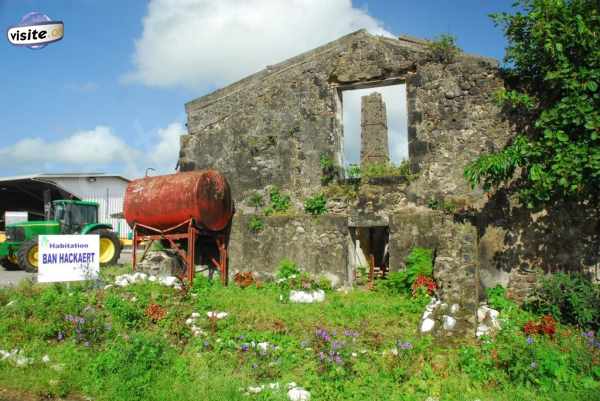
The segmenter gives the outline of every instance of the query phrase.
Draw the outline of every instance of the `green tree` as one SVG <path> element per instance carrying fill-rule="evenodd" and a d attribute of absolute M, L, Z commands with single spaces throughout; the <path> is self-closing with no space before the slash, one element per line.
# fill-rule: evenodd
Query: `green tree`
<path fill-rule="evenodd" d="M 551 204 L 558 199 L 598 200 L 600 187 L 600 6 L 598 0 L 521 0 L 514 4 L 521 11 L 491 15 L 496 24 L 502 26 L 508 41 L 504 71 L 509 88 L 498 93 L 498 98 L 521 122 L 521 131 L 508 146 L 498 152 L 482 156 L 467 166 L 465 176 L 473 186 L 481 184 L 486 191 L 510 184 L 515 184 L 521 200 L 529 207 Z"/>

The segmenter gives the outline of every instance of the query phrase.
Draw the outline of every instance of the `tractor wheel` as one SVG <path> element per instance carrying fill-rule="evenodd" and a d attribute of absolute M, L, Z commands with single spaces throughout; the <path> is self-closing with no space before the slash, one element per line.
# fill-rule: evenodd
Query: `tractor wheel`
<path fill-rule="evenodd" d="M 39 264 L 38 261 L 38 241 L 37 237 L 32 239 L 24 242 L 19 249 L 18 254 L 18 260 L 20 268 L 28 272 L 37 273 Z"/>
<path fill-rule="evenodd" d="M 100 265 L 102 267 L 116 264 L 119 259 L 121 251 L 121 243 L 119 239 L 115 233 L 111 231 L 107 230 L 98 230 L 90 233 L 90 234 L 99 235 L 100 239 L 99 259 Z"/>
<path fill-rule="evenodd" d="M 0 260 L 0 265 L 4 267 L 5 269 L 10 270 L 14 270 L 19 268 L 18 259 L 19 258 L 15 255 L 11 255 L 1 259 Z"/>

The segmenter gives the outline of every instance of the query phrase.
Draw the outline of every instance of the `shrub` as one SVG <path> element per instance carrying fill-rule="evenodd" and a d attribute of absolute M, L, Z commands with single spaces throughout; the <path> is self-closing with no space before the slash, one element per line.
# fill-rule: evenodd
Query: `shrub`
<path fill-rule="evenodd" d="M 347 178 L 353 179 L 357 179 L 361 177 L 361 168 L 359 165 L 355 164 L 350 164 L 346 169 L 346 174 Z"/>
<path fill-rule="evenodd" d="M 325 154 L 321 154 L 320 159 L 320 165 L 322 173 L 321 182 L 323 185 L 327 185 L 336 179 L 336 169 L 333 160 L 329 156 Z"/>
<path fill-rule="evenodd" d="M 510 310 L 516 307 L 516 304 L 510 300 L 506 296 L 506 289 L 500 285 L 495 286 L 497 287 L 486 289 L 487 300 L 490 307 L 499 311 L 505 311 Z"/>
<path fill-rule="evenodd" d="M 442 34 L 429 43 L 428 48 L 429 54 L 429 58 L 433 61 L 445 64 L 449 64 L 453 62 L 460 50 L 456 45 L 456 39 L 454 36 L 447 34 Z"/>
<path fill-rule="evenodd" d="M 304 203 L 304 207 L 306 212 L 313 215 L 319 215 L 326 214 L 327 210 L 326 206 L 327 200 L 324 195 L 325 194 L 320 193 L 312 197 L 307 198 Z"/>
<path fill-rule="evenodd" d="M 296 263 L 288 259 L 282 259 L 279 263 L 277 270 L 276 277 L 279 279 L 288 279 L 292 277 L 300 274 L 300 271 L 297 266 Z"/>
<path fill-rule="evenodd" d="M 110 313 L 114 321 L 116 321 L 125 327 L 132 328 L 140 324 L 143 319 L 144 315 L 142 310 L 137 308 L 135 304 L 130 301 L 125 300 L 116 294 L 110 294 L 106 300 L 105 305 L 106 310 Z"/>
<path fill-rule="evenodd" d="M 370 178 L 392 176 L 400 176 L 408 178 L 411 178 L 410 166 L 408 161 L 406 160 L 397 166 L 391 163 L 370 163 L 360 167 L 361 177 L 366 178 Z"/>
<path fill-rule="evenodd" d="M 389 273 L 386 280 L 379 280 L 377 287 L 394 294 L 407 294 L 420 295 L 420 292 L 416 288 L 424 285 L 428 292 L 433 292 L 435 288 L 435 283 L 431 279 L 433 272 L 433 253 L 432 249 L 415 247 L 411 251 L 407 257 L 406 262 L 406 270 Z"/>
<path fill-rule="evenodd" d="M 256 210 L 260 209 L 264 204 L 264 200 L 262 195 L 258 192 L 254 192 L 249 198 L 247 202 L 249 206 L 255 207 Z"/>
<path fill-rule="evenodd" d="M 261 231 L 264 227 L 264 222 L 261 218 L 256 216 L 252 216 L 248 223 L 248 227 L 251 232 L 257 233 Z"/>
<path fill-rule="evenodd" d="M 540 281 L 527 305 L 533 311 L 540 314 L 549 314 L 562 323 L 576 324 L 582 327 L 596 330 L 600 328 L 600 310 L 598 306 L 600 302 L 600 286 L 591 282 L 591 280 L 580 274 L 556 273 Z"/>
<path fill-rule="evenodd" d="M 446 201 L 445 199 L 439 199 L 431 198 L 428 202 L 428 207 L 434 210 L 439 210 L 444 212 L 445 213 L 454 214 L 457 210 L 457 206 L 454 202 L 450 201 Z"/>
<path fill-rule="evenodd" d="M 281 194 L 279 188 L 273 187 L 270 191 L 269 195 L 271 204 L 270 204 L 269 208 L 265 209 L 265 214 L 268 215 L 272 214 L 275 212 L 283 213 L 289 210 L 290 204 L 290 196 Z"/>

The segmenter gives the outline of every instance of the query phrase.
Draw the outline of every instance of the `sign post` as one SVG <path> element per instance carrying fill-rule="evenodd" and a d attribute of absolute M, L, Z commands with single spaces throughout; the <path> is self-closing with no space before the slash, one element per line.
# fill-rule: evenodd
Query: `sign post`
<path fill-rule="evenodd" d="M 79 281 L 97 279 L 99 272 L 99 235 L 40 235 L 38 241 L 38 248 L 39 252 L 38 259 L 39 270 L 38 273 L 38 282 L 56 282 Z"/>

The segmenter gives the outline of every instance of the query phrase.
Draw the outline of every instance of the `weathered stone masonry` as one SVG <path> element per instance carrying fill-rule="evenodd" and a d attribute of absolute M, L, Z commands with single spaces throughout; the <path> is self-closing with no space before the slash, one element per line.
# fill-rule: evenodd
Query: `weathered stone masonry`
<path fill-rule="evenodd" d="M 388 132 L 386 106 L 380 93 L 373 93 L 361 98 L 361 165 L 365 165 L 373 163 L 389 163 L 389 158 Z"/>
<path fill-rule="evenodd" d="M 533 265 L 544 255 L 554 255 L 551 245 L 541 249 L 534 238 L 557 239 L 556 226 L 541 216 L 535 220 L 509 201 L 496 197 L 490 200 L 478 189 L 472 190 L 463 176 L 464 166 L 479 155 L 505 146 L 514 135 L 512 125 L 494 102 L 494 94 L 503 84 L 495 60 L 460 53 L 450 65 L 430 60 L 426 42 L 406 37 L 396 39 L 373 36 L 364 31 L 358 31 L 264 70 L 186 104 L 188 135 L 182 136 L 179 163 L 181 171 L 209 168 L 221 169 L 230 181 L 238 205 L 232 232 L 230 259 L 232 270 L 272 272 L 281 258 L 295 259 L 303 268 L 316 273 L 326 272 L 344 283 L 352 279 L 350 228 L 355 227 L 389 227 L 390 269 L 402 269 L 404 258 L 412 246 L 431 246 L 436 250 L 435 273 L 442 285 L 442 292 L 447 299 L 461 298 L 469 311 L 481 294 L 480 282 L 487 286 L 509 282 L 513 268 L 526 264 Z M 330 215 L 315 219 L 301 213 L 304 199 L 322 190 L 320 159 L 323 154 L 342 164 L 342 90 L 389 85 L 405 82 L 407 93 L 409 155 L 411 169 L 418 177 L 412 182 L 375 182 L 362 186 L 357 198 L 349 203 L 336 198 L 329 201 Z M 264 191 L 274 184 L 291 194 L 297 216 L 265 218 L 265 230 L 258 234 L 248 231 L 247 222 L 254 210 L 244 202 L 255 191 Z M 468 224 L 424 207 L 432 197 L 475 209 L 478 213 Z M 597 263 L 598 259 L 589 246 L 574 243 L 572 248 L 555 253 L 564 261 Z M 562 219 L 572 226 L 581 220 L 565 207 L 571 217 Z"/>

